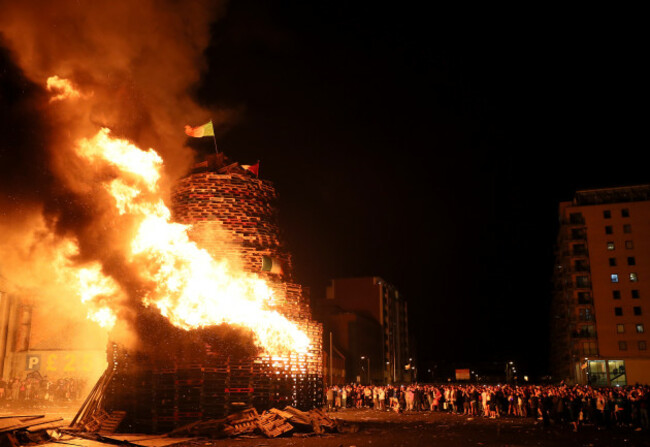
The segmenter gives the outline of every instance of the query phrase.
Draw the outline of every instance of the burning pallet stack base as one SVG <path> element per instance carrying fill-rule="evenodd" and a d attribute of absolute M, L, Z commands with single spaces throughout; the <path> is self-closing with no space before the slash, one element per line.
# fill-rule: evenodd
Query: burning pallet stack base
<path fill-rule="evenodd" d="M 247 356 L 238 357 L 233 355 L 205 355 L 199 363 L 187 364 L 170 363 L 164 366 L 150 362 L 147 357 L 129 355 L 126 350 L 115 348 L 112 367 L 102 378 L 74 421 L 78 429 L 89 431 L 106 431 L 105 423 L 113 422 L 120 416 L 119 427 L 111 427 L 113 431 L 137 433 L 166 433 L 192 422 L 209 419 L 219 419 L 251 407 L 261 412 L 273 408 L 295 407 L 302 410 L 309 410 L 318 406 L 323 400 L 322 377 L 279 368 L 277 359 L 272 360 Z"/>

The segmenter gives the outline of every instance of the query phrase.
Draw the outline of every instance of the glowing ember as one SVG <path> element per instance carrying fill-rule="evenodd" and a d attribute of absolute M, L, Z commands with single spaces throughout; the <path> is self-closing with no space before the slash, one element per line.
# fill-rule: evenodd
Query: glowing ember
<path fill-rule="evenodd" d="M 83 139 L 78 142 L 77 153 L 93 165 L 107 165 L 115 172 L 113 179 L 101 180 L 105 189 L 114 200 L 114 205 L 120 217 L 134 223 L 134 236 L 129 245 L 130 250 L 128 262 L 135 264 L 142 280 L 150 285 L 141 298 L 144 305 L 154 307 L 174 325 L 187 330 L 226 323 L 245 327 L 252 330 L 259 345 L 270 355 L 291 352 L 306 352 L 309 346 L 309 338 L 285 317 L 269 308 L 273 303 L 273 293 L 267 283 L 256 275 L 236 270 L 225 260 L 216 260 L 190 240 L 188 234 L 189 226 L 171 222 L 170 211 L 162 200 L 158 185 L 162 160 L 154 150 L 142 151 L 128 141 L 111 137 L 108 129 L 103 129 L 91 139 Z M 109 306 L 117 292 L 117 285 L 111 278 L 104 276 L 99 268 L 86 268 L 79 272 L 81 301 L 93 303 L 94 307 L 91 318 L 105 325 L 115 324 L 115 317 Z"/>

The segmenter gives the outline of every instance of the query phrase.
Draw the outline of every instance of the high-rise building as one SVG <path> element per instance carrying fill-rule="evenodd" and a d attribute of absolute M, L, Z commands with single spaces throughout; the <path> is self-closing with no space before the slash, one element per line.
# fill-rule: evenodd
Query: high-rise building
<path fill-rule="evenodd" d="M 554 277 L 554 294 L 552 304 L 552 354 L 551 363 L 556 379 L 567 379 L 573 382 L 598 386 L 650 383 L 650 353 L 648 349 L 650 325 L 650 185 L 635 186 L 577 191 L 572 201 L 560 203 L 559 210 L 560 223 Z"/>
<path fill-rule="evenodd" d="M 334 332 L 334 344 L 343 350 L 346 356 L 346 365 L 347 375 L 362 382 L 389 383 L 403 382 L 414 378 L 410 369 L 412 362 L 409 351 L 409 338 L 406 300 L 393 285 L 379 277 L 360 277 L 354 278 L 333 279 L 327 289 L 323 308 L 323 319 L 327 328 Z"/>

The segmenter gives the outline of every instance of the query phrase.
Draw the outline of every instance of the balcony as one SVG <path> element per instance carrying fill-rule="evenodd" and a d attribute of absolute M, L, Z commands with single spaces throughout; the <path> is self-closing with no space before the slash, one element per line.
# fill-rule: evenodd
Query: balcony
<path fill-rule="evenodd" d="M 577 331 L 573 333 L 572 334 L 572 338 L 587 339 L 592 338 L 596 338 L 596 334 L 595 332 L 585 331 Z"/>

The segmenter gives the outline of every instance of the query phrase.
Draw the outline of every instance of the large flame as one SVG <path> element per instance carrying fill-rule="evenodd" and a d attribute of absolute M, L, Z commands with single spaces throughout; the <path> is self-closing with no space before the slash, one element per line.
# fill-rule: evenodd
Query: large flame
<path fill-rule="evenodd" d="M 115 173 L 111 179 L 102 181 L 103 186 L 113 199 L 117 215 L 134 223 L 134 236 L 129 245 L 128 262 L 137 265 L 142 280 L 150 285 L 141 298 L 144 305 L 154 307 L 174 325 L 187 330 L 225 323 L 251 328 L 260 346 L 270 355 L 291 352 L 306 352 L 309 345 L 309 338 L 284 316 L 271 309 L 273 302 L 273 292 L 267 283 L 256 275 L 235 269 L 227 260 L 216 260 L 205 250 L 198 247 L 189 237 L 190 226 L 172 222 L 170 212 L 163 200 L 159 188 L 160 171 L 164 162 L 153 149 L 143 151 L 128 141 L 112 137 L 108 129 L 103 128 L 92 138 L 79 140 L 76 150 L 79 156 L 91 165 L 108 165 Z M 80 298 L 93 306 L 90 317 L 104 326 L 115 324 L 116 315 L 107 304 L 114 300 L 107 298 L 118 294 L 117 285 L 111 278 L 103 275 L 99 267 L 82 268 L 78 273 Z"/>

